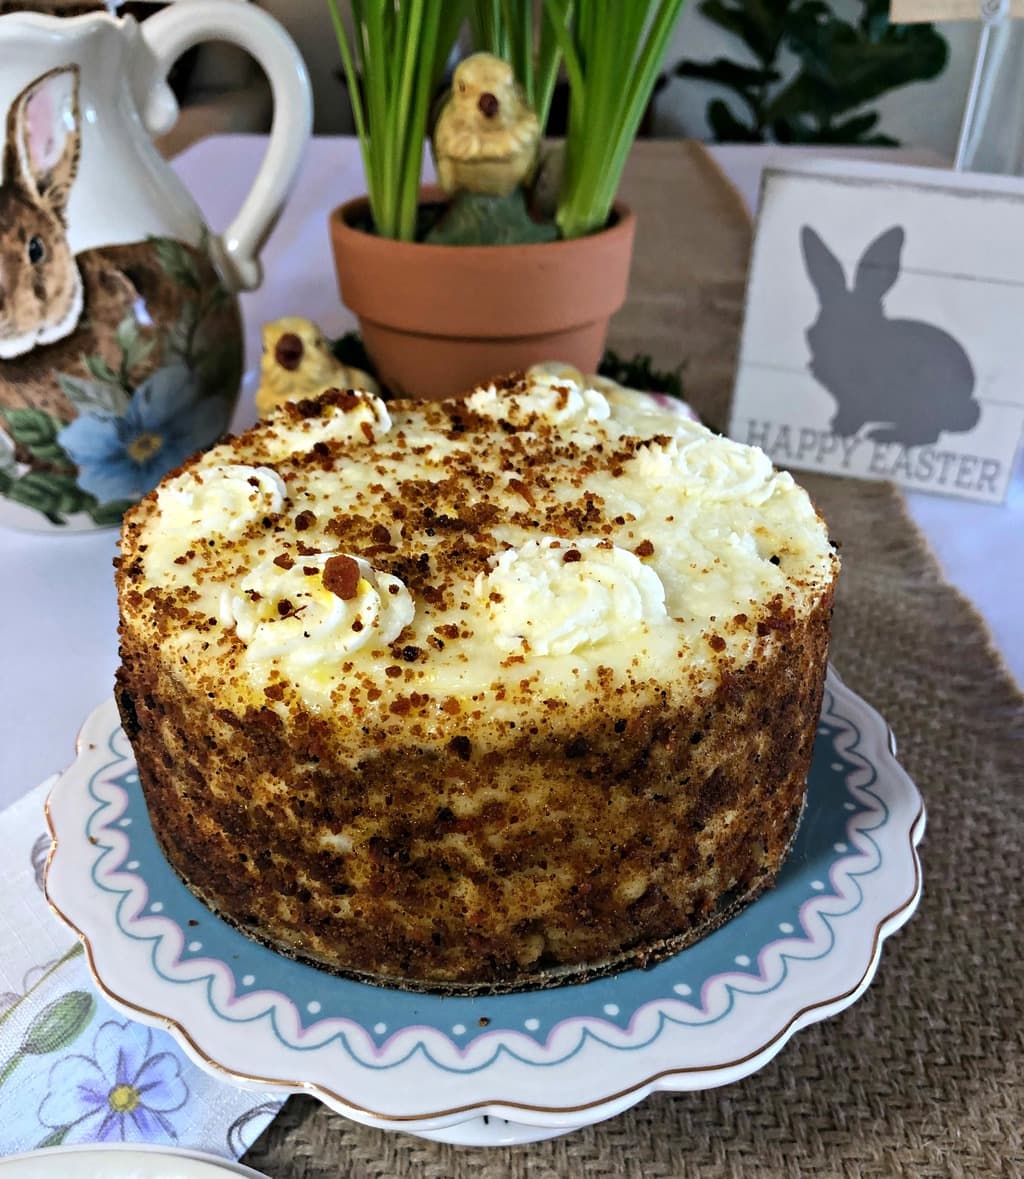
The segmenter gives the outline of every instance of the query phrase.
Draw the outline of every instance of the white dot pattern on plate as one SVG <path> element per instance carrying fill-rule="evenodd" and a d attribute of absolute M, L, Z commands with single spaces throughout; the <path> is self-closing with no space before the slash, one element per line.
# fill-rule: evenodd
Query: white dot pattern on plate
<path fill-rule="evenodd" d="M 387 1030 L 387 1026 L 384 1022 L 379 1022 L 374 1025 L 374 1032 L 379 1035 L 383 1035 Z"/>
<path fill-rule="evenodd" d="M 464 1026 L 462 1023 L 453 1025 L 452 1030 L 453 1034 L 462 1036 L 461 1035 L 465 1034 L 466 1030 L 465 1024 Z"/>
<path fill-rule="evenodd" d="M 612 1003 L 608 1003 L 603 1006 L 604 1013 L 610 1016 L 617 1016 L 620 1010 L 618 1005 Z"/>
<path fill-rule="evenodd" d="M 307 1011 L 311 1014 L 319 1014 L 321 1010 L 321 1003 L 315 1000 L 309 1002 L 307 1005 Z"/>
<path fill-rule="evenodd" d="M 834 771 L 840 771 L 844 769 L 843 764 L 838 762 L 832 762 L 830 768 Z"/>
<path fill-rule="evenodd" d="M 163 911 L 164 906 L 162 902 L 157 901 L 151 904 L 150 908 L 151 912 L 155 913 L 159 913 Z"/>
<path fill-rule="evenodd" d="M 689 985 L 680 983 L 673 986 L 673 991 L 680 996 L 688 996 L 692 994 L 692 989 Z"/>
<path fill-rule="evenodd" d="M 193 941 L 188 944 L 188 950 L 193 953 L 199 952 L 202 948 L 202 943 L 198 941 Z"/>
<path fill-rule="evenodd" d="M 750 966 L 751 960 L 749 956 L 742 954 L 736 956 L 734 960 L 737 965 L 743 967 Z"/>
<path fill-rule="evenodd" d="M 843 805 L 845 810 L 851 812 L 857 809 L 856 808 L 855 804 L 851 802 L 845 802 Z"/>
<path fill-rule="evenodd" d="M 838 853 L 843 853 L 847 852 L 848 848 L 847 844 L 841 842 L 837 842 L 834 846 L 834 850 Z"/>
<path fill-rule="evenodd" d="M 824 890 L 825 886 L 823 882 L 819 880 L 815 880 L 811 882 L 811 888 L 817 891 L 821 891 Z"/>
<path fill-rule="evenodd" d="M 241 980 L 243 985 L 248 986 L 253 985 L 255 981 L 255 977 L 251 974 L 245 974 Z"/>
<path fill-rule="evenodd" d="M 120 820 L 118 825 L 123 828 L 125 828 L 131 825 L 133 819 L 129 818 L 124 818 Z"/>
<path fill-rule="evenodd" d="M 794 931 L 794 927 L 791 923 L 783 922 L 779 926 L 780 931 L 785 934 L 792 934 Z"/>
<path fill-rule="evenodd" d="M 135 870 L 139 868 L 140 865 L 138 860 L 133 860 L 128 862 L 125 866 L 128 870 Z"/>
<path fill-rule="evenodd" d="M 535 1018 L 529 1018 L 525 1020 L 524 1025 L 529 1031 L 536 1031 L 540 1026 L 540 1021 Z"/>

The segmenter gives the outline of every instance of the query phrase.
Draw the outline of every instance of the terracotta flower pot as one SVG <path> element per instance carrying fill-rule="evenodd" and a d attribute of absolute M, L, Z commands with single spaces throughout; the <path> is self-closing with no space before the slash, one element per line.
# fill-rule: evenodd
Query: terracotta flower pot
<path fill-rule="evenodd" d="M 368 201 L 362 198 L 344 204 L 331 214 L 329 224 L 342 301 L 357 315 L 363 339 L 384 384 L 399 394 L 437 399 L 462 393 L 491 378 L 544 361 L 564 361 L 588 373 L 595 370 L 602 354 L 609 318 L 625 302 L 636 219 L 627 207 L 617 204 L 613 224 L 600 233 L 576 240 L 518 246 L 456 246 L 401 242 L 376 236 L 356 227 L 368 223 Z M 440 189 L 424 189 L 421 200 L 441 200 Z"/>

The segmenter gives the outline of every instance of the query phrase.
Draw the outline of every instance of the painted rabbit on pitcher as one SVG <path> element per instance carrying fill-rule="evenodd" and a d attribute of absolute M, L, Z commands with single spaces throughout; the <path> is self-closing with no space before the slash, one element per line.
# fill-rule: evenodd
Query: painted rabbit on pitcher
<path fill-rule="evenodd" d="M 196 450 L 210 445 L 226 430 L 237 397 L 242 361 L 242 333 L 234 291 L 260 282 L 257 255 L 297 167 L 311 119 L 308 80 L 295 48 L 271 17 L 227 0 L 179 4 L 140 25 L 101 14 L 67 20 L 22 13 L 0 17 L 0 54 L 16 64 L 0 79 L 0 113 L 6 103 L 0 184 L 0 520 L 17 526 L 74 530 L 116 523 L 124 509 Z M 274 80 L 278 102 L 268 155 L 238 218 L 223 239 L 210 236 L 192 202 L 144 134 L 166 130 L 178 113 L 164 81 L 168 68 L 186 47 L 210 36 L 232 40 L 255 53 Z"/>

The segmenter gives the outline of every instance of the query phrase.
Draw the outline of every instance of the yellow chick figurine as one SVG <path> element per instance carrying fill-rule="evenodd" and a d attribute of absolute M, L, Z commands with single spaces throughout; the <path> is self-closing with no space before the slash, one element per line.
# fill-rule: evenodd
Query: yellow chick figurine
<path fill-rule="evenodd" d="M 487 53 L 476 53 L 461 61 L 454 73 L 452 87 L 444 103 L 434 131 L 433 147 L 439 183 L 450 196 L 461 191 L 503 197 L 530 181 L 538 159 L 540 132 L 537 116 L 529 106 L 509 64 L 500 58 Z"/>
<path fill-rule="evenodd" d="M 336 359 L 318 325 L 303 317 L 285 317 L 264 325 L 262 331 L 263 350 L 259 387 L 254 398 L 257 411 L 262 418 L 284 402 L 311 398 L 330 388 L 350 388 L 379 393 L 379 387 L 371 376 L 358 368 L 346 366 Z"/>

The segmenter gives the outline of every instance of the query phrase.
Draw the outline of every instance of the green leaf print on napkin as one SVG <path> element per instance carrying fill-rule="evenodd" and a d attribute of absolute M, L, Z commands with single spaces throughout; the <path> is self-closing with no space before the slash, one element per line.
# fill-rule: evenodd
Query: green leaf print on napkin
<path fill-rule="evenodd" d="M 64 1141 L 70 1128 L 69 1126 L 62 1126 L 49 1134 L 43 1139 L 36 1144 L 36 1149 L 42 1149 L 61 1145 Z"/>
<path fill-rule="evenodd" d="M 20 1047 L 0 1070 L 0 1087 L 4 1084 L 26 1057 L 48 1055 L 69 1047 L 87 1026 L 95 1010 L 95 999 L 90 993 L 75 989 L 52 1001 L 35 1016 L 24 1034 Z"/>

